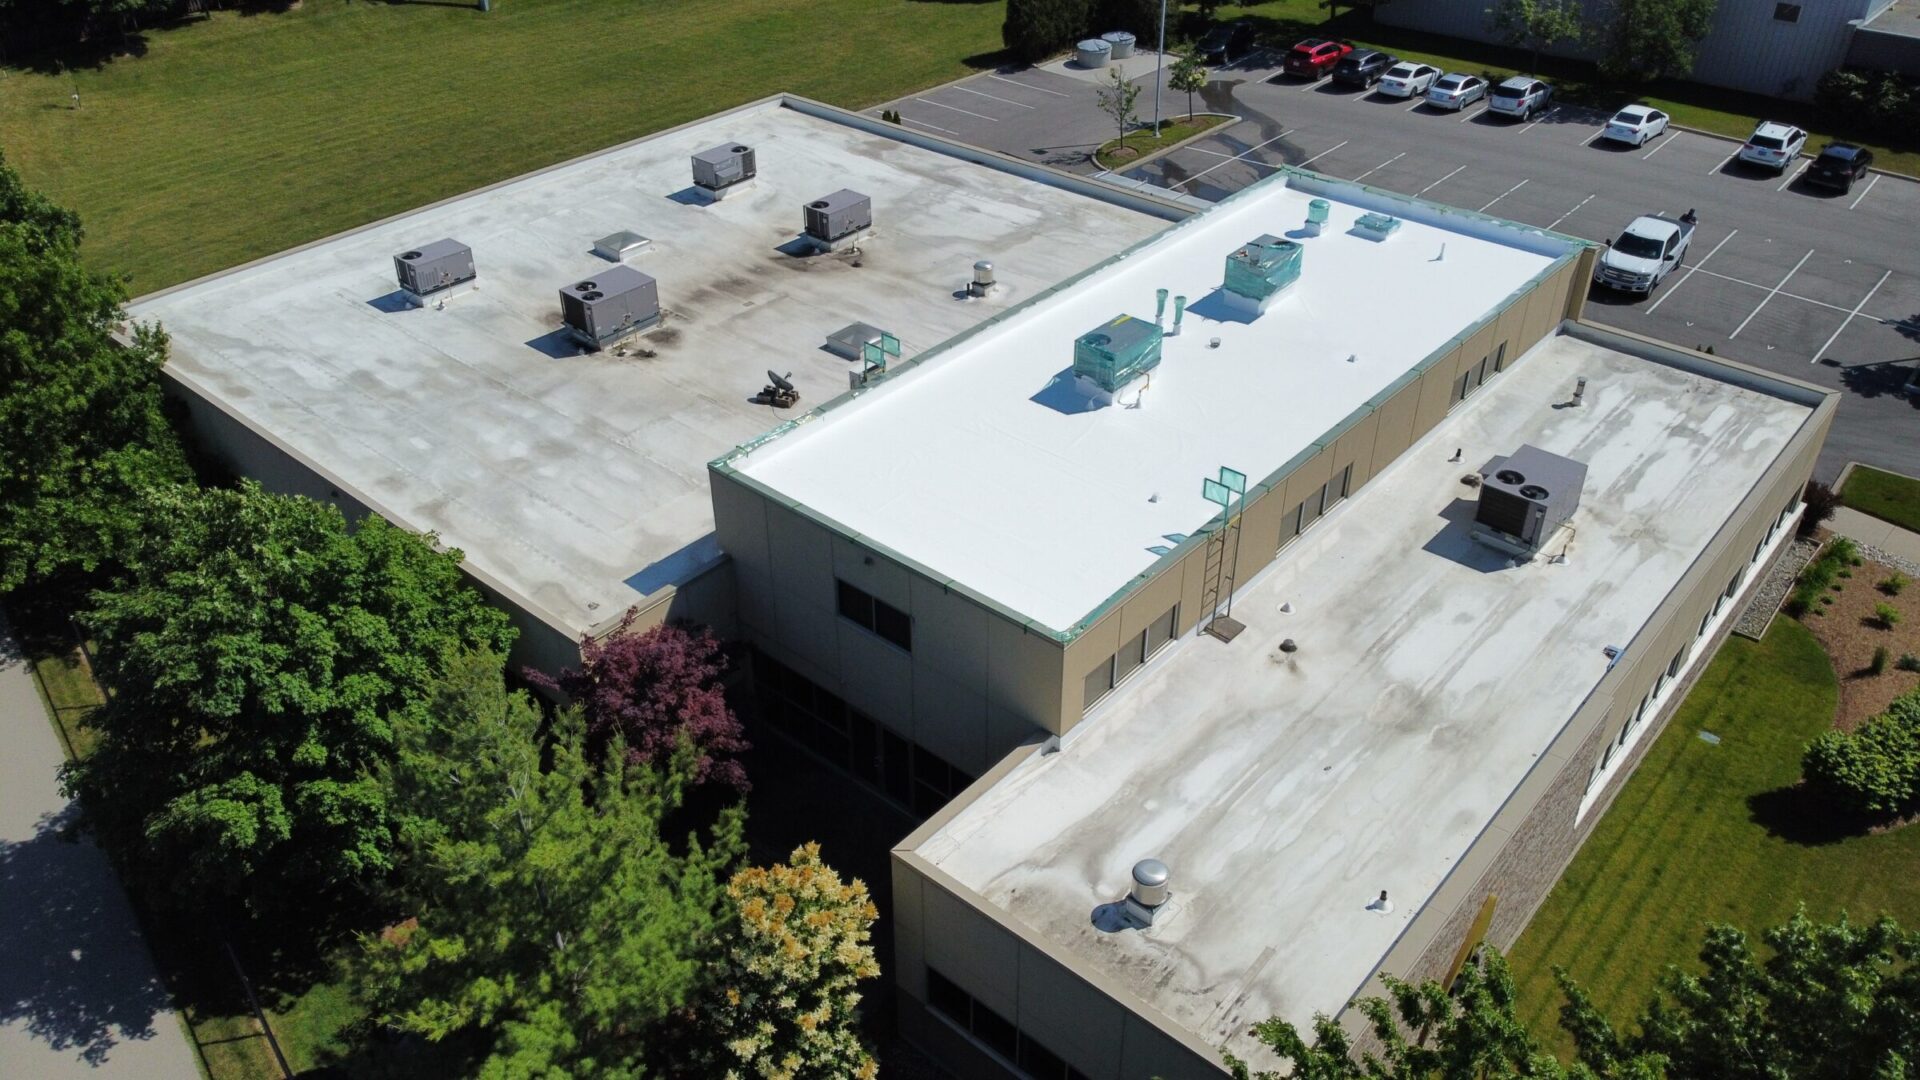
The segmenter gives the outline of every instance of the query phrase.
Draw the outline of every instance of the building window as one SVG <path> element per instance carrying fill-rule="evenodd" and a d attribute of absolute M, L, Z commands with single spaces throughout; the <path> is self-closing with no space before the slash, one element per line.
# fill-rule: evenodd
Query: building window
<path fill-rule="evenodd" d="M 1776 3 L 1773 16 L 1775 20 L 1788 23 L 1798 23 L 1801 12 L 1801 5 L 1789 3 Z"/>
<path fill-rule="evenodd" d="M 1508 342 L 1501 342 L 1497 347 L 1494 356 L 1494 360 L 1493 369 L 1495 373 L 1503 372 L 1507 359 Z"/>
<path fill-rule="evenodd" d="M 905 651 L 911 652 L 911 619 L 908 614 L 876 598 L 845 581 L 837 579 L 838 609 L 841 616 Z"/>
<path fill-rule="evenodd" d="M 1110 655 L 1088 672 L 1084 682 L 1083 711 L 1089 709 L 1108 694 L 1113 686 L 1113 674 L 1114 658 Z"/>
<path fill-rule="evenodd" d="M 1471 391 L 1470 379 L 1471 371 L 1463 372 L 1454 381 L 1452 389 L 1452 403 L 1457 404 L 1465 400 Z"/>
<path fill-rule="evenodd" d="M 1018 1029 L 1015 1024 L 979 1002 L 929 964 L 927 968 L 927 1003 L 930 1010 L 942 1016 L 1034 1080 L 1090 1080 L 1087 1076 L 1071 1066 L 1061 1057 Z"/>
<path fill-rule="evenodd" d="M 1696 637 L 1704 636 L 1712 619 L 1719 609 L 1717 605 L 1715 609 L 1703 615 Z"/>
<path fill-rule="evenodd" d="M 1172 641 L 1175 636 L 1177 623 L 1177 605 L 1147 628 L 1146 654 L 1150 657 Z"/>
<path fill-rule="evenodd" d="M 1676 653 L 1670 662 L 1666 672 L 1667 676 L 1677 678 L 1682 667 L 1687 653 L 1687 646 L 1682 646 Z"/>
<path fill-rule="evenodd" d="M 1083 711 L 1089 709 L 1134 672 L 1144 665 L 1147 660 L 1173 639 L 1177 605 L 1133 637 L 1114 654 L 1097 665 L 1086 676 L 1083 691 Z"/>
<path fill-rule="evenodd" d="M 1302 530 L 1302 515 L 1305 503 L 1301 502 L 1296 504 L 1286 512 L 1282 520 L 1278 547 L 1283 548 L 1298 536 Z"/>
<path fill-rule="evenodd" d="M 1330 482 L 1330 490 L 1332 494 L 1332 505 L 1344 500 L 1350 493 L 1350 488 L 1352 465 L 1348 464 L 1337 474 L 1334 480 Z"/>

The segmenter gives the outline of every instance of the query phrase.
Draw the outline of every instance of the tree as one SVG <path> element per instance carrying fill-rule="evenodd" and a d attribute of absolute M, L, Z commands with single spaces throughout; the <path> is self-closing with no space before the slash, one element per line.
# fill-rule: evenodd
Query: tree
<path fill-rule="evenodd" d="M 1091 9 L 1090 0 L 1008 0 L 1006 16 L 1002 28 L 1003 44 L 1016 59 L 1025 63 L 1038 62 L 1066 47 L 1087 31 Z"/>
<path fill-rule="evenodd" d="M 860 1039 L 853 1011 L 861 998 L 855 984 L 881 973 L 868 938 L 878 913 L 861 881 L 844 884 L 836 872 L 821 862 L 817 843 L 795 849 L 786 864 L 741 870 L 727 887 L 731 919 L 720 961 L 709 971 L 710 988 L 700 1015 L 706 1034 L 696 1052 L 699 1075 L 794 1080 L 876 1076 L 878 1066 Z"/>
<path fill-rule="evenodd" d="M 1115 122 L 1122 140 L 1137 123 L 1136 103 L 1141 90 L 1139 86 L 1127 80 L 1117 68 L 1110 68 L 1108 84 L 1097 91 L 1097 103 L 1101 111 Z"/>
<path fill-rule="evenodd" d="M 1710 31 L 1718 0 L 1613 0 L 1605 48 L 1600 65 L 1604 75 L 1622 81 L 1643 81 L 1669 76 L 1685 76 L 1691 72 L 1697 43 Z"/>
<path fill-rule="evenodd" d="M 1559 43 L 1576 43 L 1584 36 L 1585 31 L 1580 0 L 1497 0 L 1486 12 L 1491 26 L 1507 44 L 1530 49 L 1529 72 L 1537 72 L 1540 51 Z"/>
<path fill-rule="evenodd" d="M 1841 812 L 1862 817 L 1885 817 L 1909 813 L 1920 806 L 1920 689 L 1895 698 L 1885 712 L 1866 719 L 1851 732 L 1827 730 L 1814 739 L 1803 755 L 1803 770 L 1809 788 Z"/>
<path fill-rule="evenodd" d="M 728 703 L 719 682 L 727 663 L 710 631 L 663 624 L 636 635 L 632 629 L 638 611 L 630 610 L 615 630 L 599 640 L 582 640 L 582 668 L 565 670 L 556 678 L 529 671 L 530 681 L 559 692 L 583 709 L 591 752 L 597 757 L 618 735 L 632 760 L 661 768 L 684 738 L 697 752 L 694 782 L 727 784 L 743 794 L 751 787 L 737 755 L 750 748 L 740 723 Z"/>
<path fill-rule="evenodd" d="M 1366 21 L 1370 23 L 1374 21 L 1378 7 L 1391 1 L 1389 0 L 1320 0 L 1320 6 L 1327 11 L 1329 20 L 1338 18 L 1344 9 L 1364 11 Z"/>
<path fill-rule="evenodd" d="M 1123 30 L 1135 34 L 1140 42 L 1150 45 L 1157 40 L 1162 0 L 1092 0 L 1091 17 L 1085 24 L 1095 33 Z M 1179 0 L 1166 0 L 1170 9 L 1177 10 Z"/>
<path fill-rule="evenodd" d="M 68 771 L 67 780 L 110 845 L 192 905 L 233 899 L 257 911 L 345 893 L 389 871 L 392 842 L 387 794 L 373 771 L 392 756 L 395 720 L 418 710 L 447 656 L 465 648 L 505 649 L 513 634 L 503 614 L 485 604 L 459 573 L 460 552 L 436 552 L 432 541 L 371 517 L 351 532 L 337 509 L 304 498 L 269 495 L 250 483 L 237 490 L 156 489 L 133 509 L 143 525 L 121 583 L 97 593 L 84 622 L 98 638 L 97 671 L 111 698 L 89 721 L 101 736 L 96 751 Z"/>
<path fill-rule="evenodd" d="M 1710 926 L 1700 951 L 1701 975 L 1670 968 L 1631 1036 L 1618 1033 L 1563 971 L 1555 972 L 1568 998 L 1561 1022 L 1573 1034 L 1582 1060 L 1599 1069 L 1655 1055 L 1665 1062 L 1665 1075 L 1690 1080 L 1888 1080 L 1909 1075 L 1916 1047 L 1920 1047 L 1920 973 L 1912 964 L 1920 954 L 1920 940 L 1888 918 L 1854 925 L 1843 915 L 1834 923 L 1815 923 L 1801 910 L 1786 923 L 1761 935 L 1771 955 L 1761 962 L 1744 932 L 1726 925 Z"/>
<path fill-rule="evenodd" d="M 670 844 L 662 823 L 681 805 L 695 757 L 688 745 L 660 770 L 615 752 L 602 767 L 591 762 L 579 710 L 562 710 L 542 737 L 542 711 L 523 693 L 506 690 L 499 656 L 467 653 L 450 661 L 423 708 L 395 720 L 396 755 L 386 775 L 401 828 L 401 884 L 417 915 L 363 939 L 356 981 L 383 1023 L 434 1042 L 475 1042 L 482 1062 L 471 1072 L 485 1077 L 638 1076 L 668 1037 L 658 1026 L 687 1007 L 705 966 L 717 958 L 717 932 L 726 911 L 725 874 L 743 851 L 739 808 L 724 812 L 708 834 Z"/>
<path fill-rule="evenodd" d="M 1809 480 L 1805 487 L 1802 499 L 1804 506 L 1802 516 L 1797 528 L 1799 537 L 1811 539 L 1822 524 L 1831 519 L 1840 503 L 1839 495 L 1827 485 L 1816 480 Z"/>
<path fill-rule="evenodd" d="M 0 157 L 0 429 L 8 434 L 0 443 L 0 594 L 75 572 L 88 574 L 117 561 L 142 526 L 134 510 L 146 488 L 184 482 L 189 476 L 183 452 L 163 413 L 159 373 L 165 358 L 165 337 L 154 329 L 137 329 L 129 347 L 118 346 L 111 336 L 126 297 L 121 283 L 86 270 L 80 261 L 80 218 L 28 188 Z"/>
<path fill-rule="evenodd" d="M 1210 73 L 1196 54 L 1186 54 L 1176 61 L 1168 75 L 1168 87 L 1177 92 L 1184 92 L 1187 96 L 1189 121 L 1194 117 L 1193 98 L 1194 93 L 1204 89 L 1210 78 Z"/>

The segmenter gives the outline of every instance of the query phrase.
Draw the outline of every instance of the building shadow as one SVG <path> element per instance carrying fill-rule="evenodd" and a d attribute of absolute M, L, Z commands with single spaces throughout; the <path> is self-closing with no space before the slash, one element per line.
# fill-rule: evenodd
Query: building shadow
<path fill-rule="evenodd" d="M 0 1024 L 21 1024 L 31 1037 L 55 1051 L 75 1054 L 94 1067 L 105 1063 L 119 1044 L 153 1038 L 155 1016 L 170 1008 L 169 992 L 156 974 L 117 877 L 105 854 L 79 832 L 77 808 L 71 805 L 58 814 L 43 817 L 30 840 L 0 842 L 0 896 L 4 896 L 8 919 L 0 934 Z"/>
<path fill-rule="evenodd" d="M 1490 574 L 1513 568 L 1513 557 L 1485 546 L 1473 540 L 1471 536 L 1476 505 L 1475 499 L 1457 498 L 1438 514 L 1447 524 L 1421 547 L 1423 551 L 1480 572 Z"/>

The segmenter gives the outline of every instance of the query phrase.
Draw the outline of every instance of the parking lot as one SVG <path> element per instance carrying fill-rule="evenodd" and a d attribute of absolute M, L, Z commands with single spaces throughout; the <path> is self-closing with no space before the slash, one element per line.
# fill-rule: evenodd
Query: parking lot
<path fill-rule="evenodd" d="M 1613 236 L 1638 213 L 1698 211 L 1700 224 L 1684 266 L 1647 298 L 1594 290 L 1587 311 L 1591 320 L 1728 357 L 1844 391 L 1842 407 L 1818 471 L 1830 480 L 1849 459 L 1920 475 L 1920 404 L 1899 392 L 1920 352 L 1920 182 L 1876 173 L 1843 195 L 1810 189 L 1800 179 L 1805 159 L 1780 176 L 1738 164 L 1735 141 L 1675 129 L 1636 149 L 1600 140 L 1606 114 L 1562 105 L 1525 124 L 1494 118 L 1479 103 L 1458 115 L 1366 92 L 1278 77 L 1275 52 L 1221 70 L 1194 106 L 1241 119 L 1124 175 L 1213 202 L 1289 164 L 1598 241 Z M 1072 73 L 1058 66 L 984 74 L 889 104 L 909 123 L 964 141 L 1083 172 L 1097 172 L 1086 154 L 1113 131 L 1094 103 L 1094 73 Z M 1185 95 L 1167 92 L 1163 115 L 1185 115 Z M 1139 104 L 1151 114 L 1151 71 Z"/>

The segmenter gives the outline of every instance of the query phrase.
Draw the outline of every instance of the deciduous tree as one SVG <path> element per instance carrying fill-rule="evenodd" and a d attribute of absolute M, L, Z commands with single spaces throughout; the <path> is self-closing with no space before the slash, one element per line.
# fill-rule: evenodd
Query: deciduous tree
<path fill-rule="evenodd" d="M 1191 53 L 1180 57 L 1169 71 L 1167 85 L 1172 90 L 1185 93 L 1187 97 L 1189 121 L 1194 117 L 1193 94 L 1204 89 L 1210 78 L 1210 73 L 1197 55 Z"/>
<path fill-rule="evenodd" d="M 1490 26 L 1507 44 L 1527 48 L 1530 53 L 1529 71 L 1537 71 L 1540 51 L 1556 44 L 1578 42 L 1586 31 L 1580 0 L 1497 0 L 1487 11 Z"/>
<path fill-rule="evenodd" d="M 612 634 L 582 641 L 583 667 L 563 671 L 557 678 L 530 671 L 530 680 L 564 694 L 583 709 L 591 751 L 598 755 L 618 735 L 632 760 L 662 767 L 684 739 L 696 750 L 695 783 L 722 783 L 745 793 L 751 785 L 737 756 L 749 748 L 741 724 L 729 706 L 719 680 L 726 667 L 725 658 L 710 631 L 665 623 L 636 634 L 632 628 L 638 612 L 630 610 Z"/>
<path fill-rule="evenodd" d="M 734 876 L 727 889 L 730 919 L 720 960 L 707 974 L 709 984 L 700 1013 L 704 1035 L 695 1054 L 700 1074 L 737 1080 L 834 1080 L 877 1076 L 877 1064 L 859 1037 L 854 1010 L 861 997 L 855 985 L 880 973 L 869 938 L 877 912 L 862 881 L 845 882 L 821 861 L 818 845 L 810 843 L 794 851 L 786 864 L 742 870 Z"/>
<path fill-rule="evenodd" d="M 579 710 L 563 710 L 543 733 L 541 711 L 523 694 L 506 690 L 499 657 L 474 653 L 453 660 L 423 709 L 396 718 L 397 754 L 387 775 L 402 828 L 402 886 L 418 915 L 366 938 L 357 981 L 384 1023 L 436 1042 L 457 1038 L 478 1041 L 482 1061 L 473 1072 L 489 1077 L 639 1076 L 667 1038 L 657 1025 L 687 1008 L 705 966 L 718 956 L 718 930 L 726 911 L 725 877 L 742 852 L 740 810 L 726 810 L 708 834 L 670 843 L 662 823 L 680 805 L 696 756 L 687 744 L 660 770 L 616 752 L 603 766 L 591 761 Z"/>
<path fill-rule="evenodd" d="M 249 484 L 237 490 L 157 489 L 133 508 L 143 527 L 122 582 L 98 594 L 85 622 L 99 640 L 97 671 L 112 698 L 90 721 L 102 737 L 94 753 L 69 771 L 68 782 L 114 847 L 197 906 L 234 898 L 260 909 L 364 884 L 390 869 L 391 833 L 386 791 L 373 771 L 393 753 L 393 723 L 418 711 L 446 656 L 464 648 L 504 649 L 513 634 L 502 614 L 484 603 L 459 574 L 460 552 L 435 552 L 432 541 L 370 517 L 352 532 L 336 509 L 304 498 L 270 495 Z"/>
<path fill-rule="evenodd" d="M 1138 121 L 1136 105 L 1140 92 L 1140 87 L 1126 79 L 1119 68 L 1109 68 L 1109 81 L 1096 92 L 1097 103 L 1102 112 L 1116 123 L 1119 135 L 1123 139 Z"/>
<path fill-rule="evenodd" d="M 1671 76 L 1684 77 L 1692 71 L 1697 43 L 1710 31 L 1718 0 L 1613 0 L 1601 63 L 1603 74 L 1621 81 L 1636 82 Z"/>

